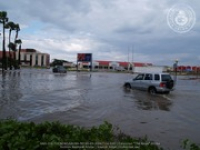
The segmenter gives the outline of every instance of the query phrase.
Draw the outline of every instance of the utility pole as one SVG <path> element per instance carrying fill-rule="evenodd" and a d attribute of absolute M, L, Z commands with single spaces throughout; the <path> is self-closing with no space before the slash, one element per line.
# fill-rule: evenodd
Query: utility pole
<path fill-rule="evenodd" d="M 129 47 L 128 49 L 128 58 L 127 67 L 129 73 Z"/>
<path fill-rule="evenodd" d="M 131 65 L 132 63 L 132 73 L 134 73 L 134 47 L 132 47 L 132 60 Z"/>
<path fill-rule="evenodd" d="M 179 63 L 178 59 L 176 59 L 173 66 L 175 73 L 175 85 L 177 81 L 178 66 L 178 61 Z"/>

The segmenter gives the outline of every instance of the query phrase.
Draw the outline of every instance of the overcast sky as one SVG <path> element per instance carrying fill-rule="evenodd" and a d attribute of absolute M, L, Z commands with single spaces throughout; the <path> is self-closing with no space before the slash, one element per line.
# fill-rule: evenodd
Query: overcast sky
<path fill-rule="evenodd" d="M 92 53 L 94 61 L 95 60 L 128 61 L 132 60 L 136 62 L 148 62 L 157 65 L 172 65 L 177 58 L 179 60 L 179 64 L 186 65 L 200 65 L 200 23 L 198 14 L 200 14 L 200 0 L 113 0 L 30 0 L 1 0 L 0 5 L 0 11 L 7 11 L 9 20 L 19 24 L 21 29 L 19 36 L 23 43 L 22 48 L 32 48 L 42 52 L 49 53 L 52 59 L 56 58 L 76 62 L 77 53 Z M 169 12 L 174 6 L 179 4 L 183 4 L 190 7 L 195 15 L 196 20 L 191 30 L 182 33 L 176 32 L 171 29 L 167 20 Z M 2 33 L 2 24 L 0 28 Z"/>

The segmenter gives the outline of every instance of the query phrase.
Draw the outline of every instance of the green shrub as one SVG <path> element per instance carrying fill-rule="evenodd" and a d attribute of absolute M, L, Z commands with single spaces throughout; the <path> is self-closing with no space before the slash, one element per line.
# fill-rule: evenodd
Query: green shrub
<path fill-rule="evenodd" d="M 46 150 L 69 149 L 102 149 L 129 149 L 152 150 L 162 150 L 156 144 L 147 140 L 147 138 L 137 139 L 123 134 L 115 135 L 114 136 L 112 124 L 105 122 L 98 127 L 92 127 L 91 129 L 87 129 L 80 127 L 72 125 L 65 125 L 58 122 L 45 122 L 38 124 L 33 123 L 35 122 L 21 122 L 13 120 L 4 120 L 0 122 L 0 149 L 3 150 Z"/>
<path fill-rule="evenodd" d="M 187 139 L 183 141 L 182 147 L 187 150 L 200 150 L 200 145 L 198 145 L 190 141 L 190 140 Z"/>

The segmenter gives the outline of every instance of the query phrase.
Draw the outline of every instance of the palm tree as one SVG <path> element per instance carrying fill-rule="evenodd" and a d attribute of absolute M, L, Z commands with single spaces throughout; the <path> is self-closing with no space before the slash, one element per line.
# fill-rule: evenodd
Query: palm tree
<path fill-rule="evenodd" d="M 13 51 L 14 53 L 14 58 L 12 59 L 10 59 L 12 65 L 11 68 L 11 70 L 13 65 L 15 69 L 18 67 L 17 60 L 16 62 L 15 55 L 16 50 L 17 52 L 16 45 L 16 44 L 12 42 L 11 41 L 8 45 L 9 49 Z"/>
<path fill-rule="evenodd" d="M 20 27 L 19 24 L 15 24 L 15 28 L 14 26 L 16 32 L 14 41 L 15 43 L 16 46 L 17 44 L 16 43 L 18 36 L 18 32 L 20 31 Z M 16 60 L 16 55 L 14 55 L 14 59 Z"/>
<path fill-rule="evenodd" d="M 20 27 L 19 24 L 15 24 L 14 30 L 15 29 L 16 30 L 15 41 L 14 39 L 15 43 L 18 37 L 18 32 L 20 31 Z"/>
<path fill-rule="evenodd" d="M 19 44 L 19 48 L 18 57 L 18 65 L 20 68 L 21 64 L 21 53 L 20 55 L 21 51 L 21 46 L 22 42 L 21 39 L 18 39 L 14 42 L 17 44 Z"/>
<path fill-rule="evenodd" d="M 15 30 L 15 24 L 12 22 L 8 22 L 5 26 L 6 29 L 9 29 L 9 46 L 8 44 L 9 50 L 9 63 L 10 71 L 12 69 L 11 60 L 12 59 L 11 56 L 11 51 L 10 51 L 12 47 L 10 44 L 11 43 L 10 38 L 11 40 L 11 34 L 12 30 Z"/>
<path fill-rule="evenodd" d="M 3 54 L 3 59 L 2 64 L 3 70 L 7 70 L 6 55 L 5 40 L 5 25 L 8 21 L 7 12 L 5 11 L 1 11 L 0 14 L 0 23 L 4 24 L 3 25 L 3 40 L 2 44 Z"/>

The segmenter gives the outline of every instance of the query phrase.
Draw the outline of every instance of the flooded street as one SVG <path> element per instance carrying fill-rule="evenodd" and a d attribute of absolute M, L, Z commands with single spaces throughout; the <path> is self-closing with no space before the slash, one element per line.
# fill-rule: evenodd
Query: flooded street
<path fill-rule="evenodd" d="M 0 119 L 11 118 L 23 121 L 33 121 L 38 122 L 47 121 L 54 121 L 58 120 L 63 123 L 79 125 L 86 127 L 90 127 L 101 124 L 105 121 L 112 123 L 115 129 L 119 127 L 122 132 L 135 137 L 142 137 L 146 136 L 150 139 L 160 143 L 163 148 L 179 149 L 181 140 L 187 139 L 187 138 L 197 143 L 200 143 L 200 80 L 182 80 L 188 78 L 187 76 L 178 77 L 176 88 L 177 89 L 168 95 L 164 94 L 151 95 L 143 91 L 134 90 L 128 91 L 123 89 L 123 82 L 128 79 L 133 77 L 133 74 L 121 73 L 94 72 L 90 73 L 84 72 L 68 72 L 67 74 L 53 73 L 49 70 L 31 69 L 23 69 L 19 71 L 8 72 L 5 74 L 0 73 Z"/>

